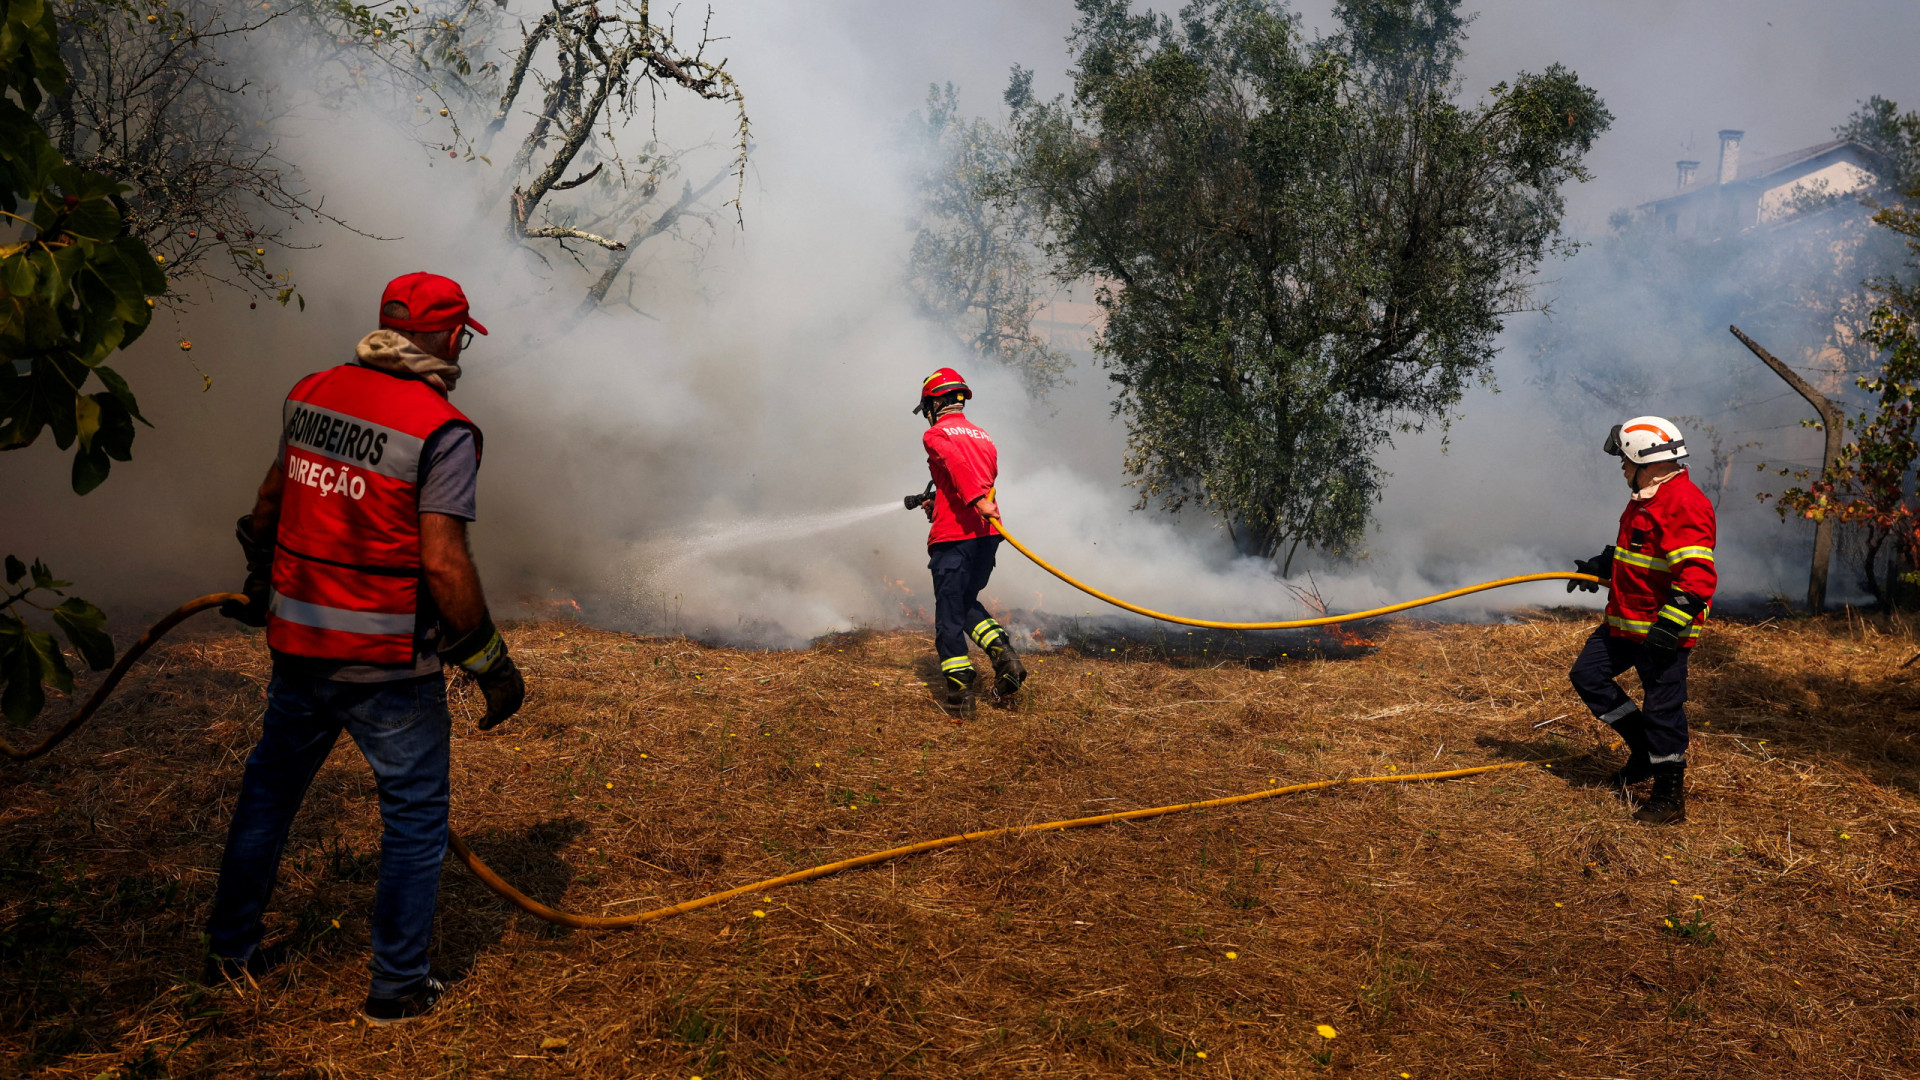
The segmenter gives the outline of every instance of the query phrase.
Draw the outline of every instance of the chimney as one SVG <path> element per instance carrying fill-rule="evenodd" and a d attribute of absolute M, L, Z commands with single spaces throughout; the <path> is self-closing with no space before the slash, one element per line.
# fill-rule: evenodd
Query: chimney
<path fill-rule="evenodd" d="M 1677 190 L 1685 189 L 1695 183 L 1700 162 L 1696 161 L 1682 160 L 1676 162 L 1678 174 Z"/>
<path fill-rule="evenodd" d="M 1744 135 L 1744 131 L 1728 129 L 1718 132 L 1720 143 L 1720 153 L 1717 183 L 1724 184 L 1733 182 L 1737 178 L 1740 141 Z"/>

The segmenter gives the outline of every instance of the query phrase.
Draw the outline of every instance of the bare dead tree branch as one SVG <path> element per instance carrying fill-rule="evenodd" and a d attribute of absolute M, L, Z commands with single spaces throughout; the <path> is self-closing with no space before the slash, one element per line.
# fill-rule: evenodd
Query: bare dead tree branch
<path fill-rule="evenodd" d="M 676 44 L 673 27 L 655 24 L 648 0 L 549 0 L 551 9 L 524 30 L 485 134 L 488 140 L 503 130 L 531 81 L 542 91 L 532 124 L 518 145 L 506 183 L 513 184 L 507 201 L 509 234 L 519 239 L 578 240 L 618 254 L 588 292 L 587 307 L 597 305 L 626 264 L 633 247 L 667 231 L 726 176 L 735 176 L 743 185 L 748 126 L 743 97 L 724 60 L 712 61 L 705 55 L 713 40 L 707 30 L 691 51 Z M 681 200 L 661 213 L 644 213 L 679 158 L 650 146 L 633 162 L 644 168 L 632 173 L 616 142 L 616 132 L 663 88 L 735 105 L 739 140 L 726 170 L 696 191 L 684 186 Z M 590 198 L 558 208 L 549 203 L 550 195 L 586 188 Z M 612 239 L 634 220 L 646 220 L 625 243 Z M 570 170 L 591 165 L 572 180 L 563 179 Z"/>
<path fill-rule="evenodd" d="M 624 243 L 584 231 L 570 228 L 549 226 L 525 231 L 524 235 L 534 238 L 579 239 L 616 252 L 625 251 L 628 247 Z"/>
<path fill-rule="evenodd" d="M 634 250 L 648 240 L 671 230 L 688 211 L 733 172 L 731 166 L 716 172 L 699 190 L 686 183 L 679 199 L 630 240 L 602 273 L 590 289 L 580 308 L 580 313 L 585 314 L 602 303 L 615 280 L 624 269 Z"/>
<path fill-rule="evenodd" d="M 557 183 L 553 185 L 552 190 L 569 190 L 583 185 L 598 175 L 604 167 L 605 162 L 595 163 L 593 168 L 586 173 L 572 180 Z"/>
<path fill-rule="evenodd" d="M 120 180 L 132 189 L 117 200 L 128 230 L 160 255 L 171 280 L 201 278 L 286 302 L 294 296 L 290 275 L 272 269 L 272 249 L 288 249 L 287 225 L 304 220 L 322 220 L 346 226 L 299 184 L 297 170 L 279 157 L 265 132 L 272 117 L 270 93 L 232 73 L 216 46 L 225 45 L 245 57 L 247 40 L 283 16 L 209 0 L 183 0 L 153 8 L 123 0 L 65 0 L 56 7 L 62 53 L 73 75 L 67 91 L 44 104 L 37 118 L 69 161 Z"/>
<path fill-rule="evenodd" d="M 1797 393 L 1812 405 L 1821 421 L 1825 436 L 1821 472 L 1822 479 L 1830 476 L 1841 451 L 1844 430 L 1844 418 L 1838 405 L 1816 389 L 1795 371 L 1735 326 L 1729 325 L 1730 332 Z M 1811 613 L 1818 614 L 1824 610 L 1834 531 L 1834 518 L 1822 517 L 1817 524 L 1810 573 L 1807 604 Z"/>

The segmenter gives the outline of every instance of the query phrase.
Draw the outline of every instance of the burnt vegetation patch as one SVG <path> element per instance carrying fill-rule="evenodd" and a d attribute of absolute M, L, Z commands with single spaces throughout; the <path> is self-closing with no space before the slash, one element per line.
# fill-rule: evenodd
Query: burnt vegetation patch
<path fill-rule="evenodd" d="M 269 928 L 289 959 L 250 988 L 200 986 L 200 935 L 241 764 L 252 743 L 267 673 L 258 636 L 228 632 L 160 647 L 96 724 L 47 758 L 0 774 L 0 1073 L 54 1076 L 1123 1076 L 1230 1067 L 1237 1076 L 1450 1075 L 1907 1076 L 1916 1072 L 1920 817 L 1911 752 L 1920 650 L 1906 626 L 1856 619 L 1719 623 L 1696 658 L 1691 823 L 1666 830 L 1635 825 L 1598 781 L 1615 762 L 1563 680 L 1591 616 L 1537 611 L 1496 627 L 1391 622 L 1347 660 L 1257 666 L 1153 645 L 1088 638 L 1031 654 L 1029 690 L 965 724 L 950 723 L 926 696 L 926 635 L 869 631 L 823 639 L 804 651 L 750 653 L 543 621 L 507 629 L 531 688 L 527 712 L 495 735 L 472 730 L 480 702 L 457 684 L 453 825 L 498 869 L 540 900 L 589 914 L 626 914 L 884 847 L 976 829 L 1180 802 L 1329 777 L 1412 773 L 1566 754 L 1567 761 L 1442 783 L 1336 789 L 1092 830 L 1001 838 L 740 899 L 631 932 L 559 931 L 509 908 L 451 862 L 444 880 L 435 948 L 454 989 L 445 1007 L 412 1027 L 372 1033 L 358 1026 L 380 827 L 371 782 L 346 739 L 318 777 L 290 844 Z"/>

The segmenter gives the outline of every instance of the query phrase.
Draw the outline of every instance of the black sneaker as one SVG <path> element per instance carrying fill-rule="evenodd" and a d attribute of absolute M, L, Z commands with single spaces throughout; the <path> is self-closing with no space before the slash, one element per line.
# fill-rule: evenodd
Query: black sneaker
<path fill-rule="evenodd" d="M 382 998 L 369 996 L 363 1008 L 363 1017 L 370 1026 L 386 1026 L 418 1017 L 433 1009 L 448 988 L 442 981 L 428 975 L 411 991 L 398 997 Z"/>

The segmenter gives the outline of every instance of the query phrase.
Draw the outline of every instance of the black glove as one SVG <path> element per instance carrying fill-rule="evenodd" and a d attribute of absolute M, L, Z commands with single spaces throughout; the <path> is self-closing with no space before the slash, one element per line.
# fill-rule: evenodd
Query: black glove
<path fill-rule="evenodd" d="M 439 653 L 443 661 L 458 666 L 473 676 L 487 702 L 487 710 L 476 726 L 483 731 L 491 729 L 514 715 L 525 701 L 525 682 L 508 654 L 506 646 L 490 618 L 486 617 L 479 626 L 447 644 Z"/>
<path fill-rule="evenodd" d="M 1671 659 L 1677 652 L 1695 622 L 1707 606 L 1705 601 L 1675 589 L 1660 610 L 1645 639 L 1646 649 L 1663 659 Z"/>
<path fill-rule="evenodd" d="M 1603 583 L 1609 582 L 1615 547 L 1609 544 L 1600 554 L 1590 559 L 1576 560 L 1576 572 L 1596 576 L 1601 582 L 1588 582 L 1569 580 L 1567 586 L 1568 594 L 1578 589 L 1589 592 L 1597 592 Z"/>
<path fill-rule="evenodd" d="M 263 543 L 256 541 L 253 535 L 251 514 L 239 518 L 236 525 L 236 536 L 246 557 L 247 576 L 240 591 L 247 597 L 246 603 L 227 601 L 220 606 L 220 614 L 249 626 L 262 627 L 266 625 L 271 587 L 271 568 L 275 545 L 274 538 L 270 537 Z"/>

